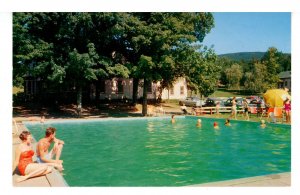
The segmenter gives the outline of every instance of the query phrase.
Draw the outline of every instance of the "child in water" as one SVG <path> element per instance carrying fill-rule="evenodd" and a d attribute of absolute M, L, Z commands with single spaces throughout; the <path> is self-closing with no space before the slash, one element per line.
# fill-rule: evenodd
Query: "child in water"
<path fill-rule="evenodd" d="M 230 121 L 229 119 L 226 119 L 225 124 L 227 126 L 231 126 Z"/>
<path fill-rule="evenodd" d="M 201 127 L 202 126 L 201 121 L 201 119 L 198 119 L 197 122 L 196 126 L 199 127 Z"/>
<path fill-rule="evenodd" d="M 261 128 L 265 128 L 266 127 L 265 120 L 261 120 L 261 125 L 260 126 Z"/>
<path fill-rule="evenodd" d="M 219 129 L 218 123 L 216 122 L 214 122 L 213 127 L 214 125 L 214 129 Z"/>

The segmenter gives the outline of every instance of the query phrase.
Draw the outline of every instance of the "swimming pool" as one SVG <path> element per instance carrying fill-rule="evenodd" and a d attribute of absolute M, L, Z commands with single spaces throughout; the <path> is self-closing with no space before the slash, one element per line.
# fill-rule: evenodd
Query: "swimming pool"
<path fill-rule="evenodd" d="M 196 127 L 197 117 L 177 117 L 175 125 L 170 123 L 170 118 L 111 119 L 84 121 L 70 121 L 47 122 L 44 128 L 51 126 L 57 128 L 57 137 L 65 141 L 62 157 L 64 161 L 64 178 L 70 186 L 182 186 L 270 174 L 291 171 L 291 162 L 290 125 L 267 124 L 266 129 L 261 129 L 257 122 L 231 121 L 232 127 L 223 126 L 224 119 L 216 119 L 202 118 L 202 128 Z M 44 136 L 41 124 L 35 123 L 26 123 L 26 127 L 30 130 L 37 140 Z M 219 121 L 220 130 L 213 130 L 213 121 Z"/>

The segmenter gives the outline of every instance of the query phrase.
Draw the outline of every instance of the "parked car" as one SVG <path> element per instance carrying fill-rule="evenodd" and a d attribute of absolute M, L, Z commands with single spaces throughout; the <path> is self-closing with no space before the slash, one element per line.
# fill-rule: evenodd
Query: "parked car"
<path fill-rule="evenodd" d="M 263 99 L 261 98 L 257 98 L 259 99 L 255 99 L 251 100 L 249 104 L 248 105 L 250 109 L 250 113 L 254 114 L 258 113 L 262 113 L 264 108 L 265 108 L 265 103 Z"/>
<path fill-rule="evenodd" d="M 183 106 L 181 105 L 185 104 L 185 106 L 191 106 L 189 107 L 197 106 L 195 107 L 203 106 L 204 104 L 204 100 L 199 99 L 201 98 L 195 97 L 187 97 L 186 99 L 182 100 L 179 101 L 179 105 Z"/>
<path fill-rule="evenodd" d="M 259 99 L 259 97 L 257 96 L 248 96 L 245 98 L 248 104 L 253 100 Z"/>
<path fill-rule="evenodd" d="M 263 99 L 255 99 L 251 101 L 250 100 L 249 107 L 260 107 L 264 108 L 265 107 L 265 103 Z"/>
<path fill-rule="evenodd" d="M 202 106 L 205 107 L 212 107 L 217 106 L 215 105 L 219 102 L 221 107 L 224 106 L 224 103 L 222 99 L 220 98 L 207 98 L 207 100 L 206 100 L 204 105 Z"/>
<path fill-rule="evenodd" d="M 224 106 L 228 107 L 231 106 L 232 106 L 232 99 L 234 98 L 230 98 L 228 99 L 224 102 Z M 236 104 L 237 106 L 242 107 L 243 105 L 243 98 L 236 98 Z"/>

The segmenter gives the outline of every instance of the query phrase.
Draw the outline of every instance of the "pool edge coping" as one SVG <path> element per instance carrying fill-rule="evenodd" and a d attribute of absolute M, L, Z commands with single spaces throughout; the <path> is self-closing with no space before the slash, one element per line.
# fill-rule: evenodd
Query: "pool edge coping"
<path fill-rule="evenodd" d="M 283 172 L 281 173 L 264 175 L 251 177 L 248 177 L 236 179 L 227 180 L 212 182 L 197 184 L 186 186 L 187 187 L 291 187 L 291 172 Z"/>

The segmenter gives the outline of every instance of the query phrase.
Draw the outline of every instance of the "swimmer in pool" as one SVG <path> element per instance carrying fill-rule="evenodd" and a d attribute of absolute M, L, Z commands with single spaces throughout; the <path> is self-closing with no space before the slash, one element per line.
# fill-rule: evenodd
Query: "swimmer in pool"
<path fill-rule="evenodd" d="M 171 122 L 172 124 L 175 123 L 175 115 L 172 115 L 171 118 Z"/>
<path fill-rule="evenodd" d="M 218 123 L 216 122 L 214 122 L 213 127 L 214 125 L 214 129 L 219 129 Z"/>
<path fill-rule="evenodd" d="M 202 123 L 201 119 L 198 119 L 197 122 L 196 126 L 199 127 L 203 126 L 202 125 L 201 121 Z"/>

